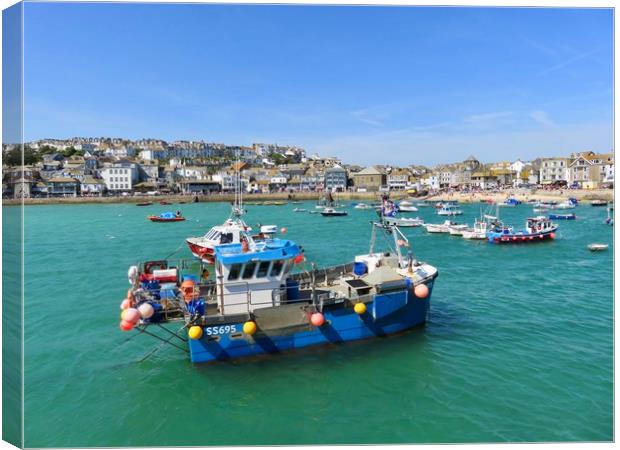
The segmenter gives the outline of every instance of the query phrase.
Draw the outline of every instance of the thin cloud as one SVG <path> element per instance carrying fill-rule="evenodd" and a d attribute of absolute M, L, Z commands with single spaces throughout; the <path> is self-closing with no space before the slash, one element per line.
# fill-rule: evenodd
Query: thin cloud
<path fill-rule="evenodd" d="M 507 111 L 501 112 L 493 112 L 468 116 L 463 119 L 463 122 L 476 124 L 486 122 L 492 121 L 509 117 L 513 115 L 513 112 Z"/>
<path fill-rule="evenodd" d="M 353 111 L 351 114 L 359 121 L 366 124 L 378 127 L 383 127 L 384 123 L 375 117 L 372 117 L 369 113 L 367 109 L 360 109 L 362 110 Z"/>
<path fill-rule="evenodd" d="M 539 72 L 536 76 L 542 76 L 561 69 L 574 63 L 578 61 L 588 57 L 598 52 L 598 49 L 593 50 L 581 53 L 557 64 L 547 68 Z"/>
<path fill-rule="evenodd" d="M 556 125 L 549 117 L 547 113 L 544 111 L 536 110 L 538 111 L 533 111 L 529 113 L 529 116 L 535 121 L 541 125 L 545 127 L 555 127 Z"/>

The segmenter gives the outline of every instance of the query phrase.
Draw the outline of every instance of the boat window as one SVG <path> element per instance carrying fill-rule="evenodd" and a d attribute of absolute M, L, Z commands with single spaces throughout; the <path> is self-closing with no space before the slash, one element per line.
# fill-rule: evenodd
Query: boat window
<path fill-rule="evenodd" d="M 220 244 L 225 244 L 232 243 L 233 241 L 233 237 L 232 233 L 223 233 L 221 236 Z"/>
<path fill-rule="evenodd" d="M 241 269 L 241 264 L 232 264 L 230 270 L 228 278 L 228 280 L 234 280 L 238 279 Z"/>
<path fill-rule="evenodd" d="M 275 276 L 279 276 L 282 271 L 283 265 L 283 261 L 281 260 L 277 260 L 273 262 L 273 265 L 271 271 L 270 276 L 274 277 Z"/>
<path fill-rule="evenodd" d="M 245 266 L 242 277 L 244 279 L 248 279 L 252 278 L 253 275 L 256 267 L 256 263 L 254 262 L 248 262 Z"/>
<path fill-rule="evenodd" d="M 261 262 L 257 271 L 256 278 L 261 278 L 267 276 L 270 264 L 270 261 L 265 261 Z"/>

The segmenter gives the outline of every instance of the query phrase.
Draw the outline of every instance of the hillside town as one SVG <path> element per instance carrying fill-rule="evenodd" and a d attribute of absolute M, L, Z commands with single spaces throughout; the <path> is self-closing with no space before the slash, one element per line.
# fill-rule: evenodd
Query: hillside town
<path fill-rule="evenodd" d="M 480 162 L 474 155 L 461 162 L 437 165 L 431 168 L 419 165 L 400 166 L 379 165 L 364 167 L 344 162 L 338 158 L 307 154 L 303 148 L 286 145 L 255 143 L 250 146 L 236 146 L 200 141 L 182 141 L 168 142 L 156 139 L 129 140 L 118 138 L 73 138 L 69 139 L 43 139 L 25 144 L 23 154 L 19 145 L 3 145 L 3 198 L 88 197 L 179 194 L 186 195 L 207 195 L 233 192 L 238 183 L 247 193 L 302 192 L 373 192 L 406 191 L 411 194 L 440 192 L 444 190 L 465 191 L 479 191 L 526 187 L 548 187 L 578 189 L 596 189 L 614 187 L 614 154 L 583 151 L 564 156 L 523 161 Z"/>

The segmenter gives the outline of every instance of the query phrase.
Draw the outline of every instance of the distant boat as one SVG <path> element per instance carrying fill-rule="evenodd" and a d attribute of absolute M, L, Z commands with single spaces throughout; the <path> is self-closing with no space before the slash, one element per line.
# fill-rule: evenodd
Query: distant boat
<path fill-rule="evenodd" d="M 157 222 L 176 222 L 185 221 L 186 219 L 178 213 L 177 214 L 170 212 L 165 212 L 163 213 L 162 213 L 158 216 L 152 215 L 147 217 L 150 221 Z"/>
<path fill-rule="evenodd" d="M 449 234 L 451 235 L 462 236 L 463 232 L 467 230 L 468 230 L 469 227 L 465 224 L 456 224 L 454 225 L 450 225 L 449 228 Z"/>
<path fill-rule="evenodd" d="M 294 207 L 293 212 L 305 212 L 308 210 L 304 208 L 295 208 Z"/>
<path fill-rule="evenodd" d="M 172 203 L 168 201 L 160 201 L 160 203 L 159 201 L 160 205 L 172 205 Z"/>
<path fill-rule="evenodd" d="M 137 203 L 136 206 L 149 206 L 154 204 L 151 202 L 143 202 L 141 203 Z"/>
<path fill-rule="evenodd" d="M 500 204 L 500 206 L 509 207 L 514 207 L 522 203 L 518 200 L 514 198 L 507 198 L 504 202 Z"/>
<path fill-rule="evenodd" d="M 598 207 L 607 206 L 608 202 L 604 200 L 592 200 L 591 202 L 591 206 L 596 207 Z"/>
<path fill-rule="evenodd" d="M 608 225 L 613 226 L 614 223 L 614 219 L 612 214 L 610 213 L 614 210 L 613 206 L 609 206 L 611 207 L 607 207 L 607 217 L 605 223 Z"/>
<path fill-rule="evenodd" d="M 550 219 L 544 216 L 541 216 L 527 219 L 525 228 L 523 230 L 513 231 L 512 227 L 506 227 L 499 223 L 487 233 L 488 242 L 501 244 L 520 243 L 526 243 L 539 242 L 545 240 L 553 240 L 555 237 L 555 232 L 558 227 L 556 224 L 551 223 Z"/>
<path fill-rule="evenodd" d="M 398 203 L 398 208 L 400 212 L 416 212 L 419 210 L 410 202 L 405 200 Z"/>
<path fill-rule="evenodd" d="M 322 212 L 321 210 L 321 215 L 326 216 L 346 216 L 349 214 L 345 211 L 340 211 L 330 207 L 326 207 Z"/>
<path fill-rule="evenodd" d="M 593 252 L 603 251 L 607 249 L 609 246 L 608 244 L 592 243 L 587 246 L 588 249 Z"/>
<path fill-rule="evenodd" d="M 483 220 L 476 219 L 473 227 L 462 231 L 462 237 L 467 240 L 486 240 L 486 235 L 488 228 L 488 222 Z"/>
<path fill-rule="evenodd" d="M 372 209 L 370 208 L 372 207 L 365 203 L 359 203 L 354 206 L 354 209 Z"/>
<path fill-rule="evenodd" d="M 449 220 L 447 220 L 443 222 L 445 223 L 439 224 L 428 224 L 428 223 L 423 225 L 427 232 L 432 233 L 449 233 L 450 229 L 450 226 L 456 225 L 456 223 Z"/>
<path fill-rule="evenodd" d="M 437 214 L 441 216 L 451 216 L 462 215 L 463 211 L 459 209 L 456 205 L 450 204 L 444 204 L 441 209 L 437 210 Z"/>
<path fill-rule="evenodd" d="M 549 219 L 556 220 L 575 220 L 577 216 L 573 213 L 569 214 L 549 214 Z"/>

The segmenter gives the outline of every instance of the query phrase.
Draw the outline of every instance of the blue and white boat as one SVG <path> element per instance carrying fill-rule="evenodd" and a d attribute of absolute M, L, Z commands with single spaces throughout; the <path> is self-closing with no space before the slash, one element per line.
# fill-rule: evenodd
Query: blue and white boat
<path fill-rule="evenodd" d="M 500 222 L 495 223 L 493 227 L 487 233 L 487 238 L 489 242 L 502 244 L 531 243 L 554 239 L 558 225 L 552 223 L 549 218 L 542 216 L 527 218 L 525 229 L 516 231 L 511 227 L 506 227 Z"/>
<path fill-rule="evenodd" d="M 314 265 L 303 271 L 295 271 L 295 266 L 304 262 L 303 250 L 291 240 L 275 239 L 255 242 L 249 237 L 242 242 L 217 246 L 215 250 L 215 277 L 211 278 L 202 261 L 191 260 L 150 262 L 131 267 L 128 274 L 131 286 L 121 324 L 123 330 L 134 329 L 185 349 L 178 341 L 185 341 L 191 361 L 196 363 L 239 358 L 254 355 L 274 353 L 315 345 L 343 342 L 393 334 L 424 324 L 429 314 L 430 300 L 437 269 L 414 259 L 410 252 L 406 259 L 401 252 L 410 245 L 398 228 L 382 223 L 373 223 L 369 253 L 354 257 L 350 263 L 318 270 Z M 374 247 L 378 232 L 384 233 L 391 243 L 389 251 L 376 251 Z M 176 322 L 181 327 L 175 331 L 169 327 Z"/>
<path fill-rule="evenodd" d="M 554 214 L 550 213 L 548 217 L 553 220 L 575 220 L 577 216 L 573 213 L 567 214 Z"/>

